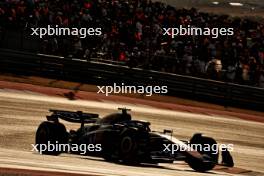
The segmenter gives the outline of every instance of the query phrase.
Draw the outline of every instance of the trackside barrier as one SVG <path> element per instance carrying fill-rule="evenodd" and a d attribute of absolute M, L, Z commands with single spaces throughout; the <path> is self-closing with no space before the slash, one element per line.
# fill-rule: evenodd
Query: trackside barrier
<path fill-rule="evenodd" d="M 154 71 L 145 70 L 137 68 L 130 68 L 126 66 L 115 65 L 93 61 L 89 61 L 72 58 L 67 58 L 55 56 L 14 51 L 15 50 L 0 49 L 0 71 L 24 75 L 34 75 L 66 80 L 77 81 L 86 83 L 90 83 L 98 85 L 113 85 L 114 82 L 119 83 L 123 82 L 129 85 L 153 85 L 168 86 L 168 94 L 174 96 L 178 96 L 192 99 L 200 101 L 205 101 L 220 104 L 224 106 L 232 106 L 263 111 L 264 111 L 264 89 L 260 88 L 241 85 L 230 83 L 192 77 Z"/>

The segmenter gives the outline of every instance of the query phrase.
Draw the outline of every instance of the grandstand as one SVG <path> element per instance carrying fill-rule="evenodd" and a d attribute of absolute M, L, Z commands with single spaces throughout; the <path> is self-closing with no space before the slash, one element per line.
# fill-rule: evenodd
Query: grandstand
<path fill-rule="evenodd" d="M 177 8 L 177 4 L 167 5 L 168 1 L 156 2 L 145 0 L 116 1 L 108 0 L 59 0 L 55 1 L 49 0 L 7 0 L 0 3 L 0 47 L 12 49 L 81 59 L 86 60 L 95 60 L 108 63 L 119 64 L 150 70 L 180 74 L 229 82 L 252 86 L 264 87 L 264 21 L 226 15 L 206 13 L 193 8 L 181 8 L 187 5 L 183 4 Z M 209 36 L 178 36 L 173 39 L 167 36 L 162 35 L 162 27 L 180 26 L 178 25 L 192 25 L 198 27 L 231 27 L 235 29 L 234 36 L 221 36 L 217 38 L 213 38 Z M 96 36 L 92 36 L 84 38 L 68 36 L 48 36 L 41 39 L 35 36 L 31 36 L 30 27 L 44 27 L 48 25 L 57 25 L 61 27 L 101 27 L 104 35 Z M 200 1 L 195 1 L 201 6 Z"/>

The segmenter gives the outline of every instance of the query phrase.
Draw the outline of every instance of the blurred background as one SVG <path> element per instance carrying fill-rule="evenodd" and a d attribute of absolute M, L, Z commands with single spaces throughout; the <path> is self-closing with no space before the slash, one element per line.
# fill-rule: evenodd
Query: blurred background
<path fill-rule="evenodd" d="M 36 53 L 74 58 L 87 61 L 97 61 L 137 68 L 197 77 L 258 87 L 264 87 L 264 25 L 263 18 L 264 0 L 239 0 L 157 0 L 153 1 L 147 0 L 58 0 L 54 1 L 48 0 L 1 0 L 0 5 L 0 47 L 3 48 Z M 46 36 L 42 39 L 31 35 L 31 27 L 46 27 L 49 25 L 71 28 L 73 27 L 102 28 L 103 36 L 92 36 L 82 39 L 78 36 Z M 210 36 L 178 36 L 173 39 L 169 36 L 164 36 L 161 28 L 176 27 L 180 25 L 213 28 L 234 28 L 234 36 L 220 36 L 215 39 Z"/>

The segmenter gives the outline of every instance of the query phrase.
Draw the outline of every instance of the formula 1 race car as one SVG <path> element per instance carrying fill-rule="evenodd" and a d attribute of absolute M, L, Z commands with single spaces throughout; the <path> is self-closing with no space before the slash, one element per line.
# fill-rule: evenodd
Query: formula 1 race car
<path fill-rule="evenodd" d="M 185 161 L 193 169 L 200 172 L 204 172 L 213 169 L 218 162 L 219 152 L 205 151 L 198 149 L 192 149 L 189 144 L 206 144 L 213 145 L 217 144 L 213 138 L 205 137 L 200 134 L 195 134 L 190 141 L 181 141 L 174 137 L 171 130 L 165 130 L 162 132 L 151 131 L 149 122 L 137 120 L 132 120 L 131 116 L 126 108 L 119 108 L 120 112 L 111 114 L 99 119 L 99 114 L 85 113 L 79 111 L 75 112 L 56 110 L 49 110 L 53 113 L 47 117 L 47 121 L 42 122 L 39 126 L 36 133 L 36 147 L 40 153 L 52 155 L 57 155 L 66 151 L 54 149 L 40 148 L 44 145 L 57 144 L 67 144 L 71 147 L 86 145 L 92 145 L 97 146 L 93 150 L 89 150 L 86 154 L 102 157 L 107 161 L 116 162 L 121 162 L 129 164 L 149 163 L 153 164 L 164 163 L 171 163 L 175 161 Z M 67 131 L 64 125 L 58 121 L 60 119 L 75 123 L 81 123 L 80 129 Z M 222 164 L 232 167 L 234 165 L 232 157 L 228 151 L 222 152 Z M 73 153 L 81 154 L 81 150 L 69 150 Z"/>

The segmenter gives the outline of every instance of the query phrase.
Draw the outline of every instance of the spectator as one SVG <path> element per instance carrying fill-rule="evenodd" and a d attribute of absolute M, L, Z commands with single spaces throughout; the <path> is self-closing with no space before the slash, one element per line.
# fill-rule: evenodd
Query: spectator
<path fill-rule="evenodd" d="M 125 62 L 132 67 L 142 67 L 142 68 L 203 77 L 220 80 L 225 79 L 228 81 L 251 85 L 262 85 L 263 73 L 260 75 L 260 68 L 263 68 L 264 62 L 264 24 L 256 21 L 243 18 L 232 18 L 226 15 L 218 15 L 199 12 L 195 9 L 178 9 L 160 2 L 155 2 L 143 0 L 138 0 L 124 1 L 118 0 L 114 1 L 106 0 L 35 0 L 6 0 L 6 3 L 0 3 L 0 37 L 4 39 L 4 32 L 10 29 L 20 31 L 32 27 L 41 27 L 49 25 L 59 25 L 59 27 L 93 27 L 100 26 L 103 30 L 103 35 L 98 37 L 87 37 L 82 39 L 78 38 L 70 37 L 43 38 L 41 51 L 51 54 L 63 55 L 65 56 L 73 54 L 77 57 L 81 57 L 90 58 L 98 53 L 106 59 Z M 190 25 L 198 27 L 233 27 L 235 30 L 233 36 L 220 36 L 216 39 L 206 36 L 178 36 L 173 39 L 169 36 L 164 36 L 162 29 L 165 27 L 173 27 L 176 25 Z"/>
<path fill-rule="evenodd" d="M 259 78 L 259 87 L 264 88 L 264 70 L 262 70 Z"/>

